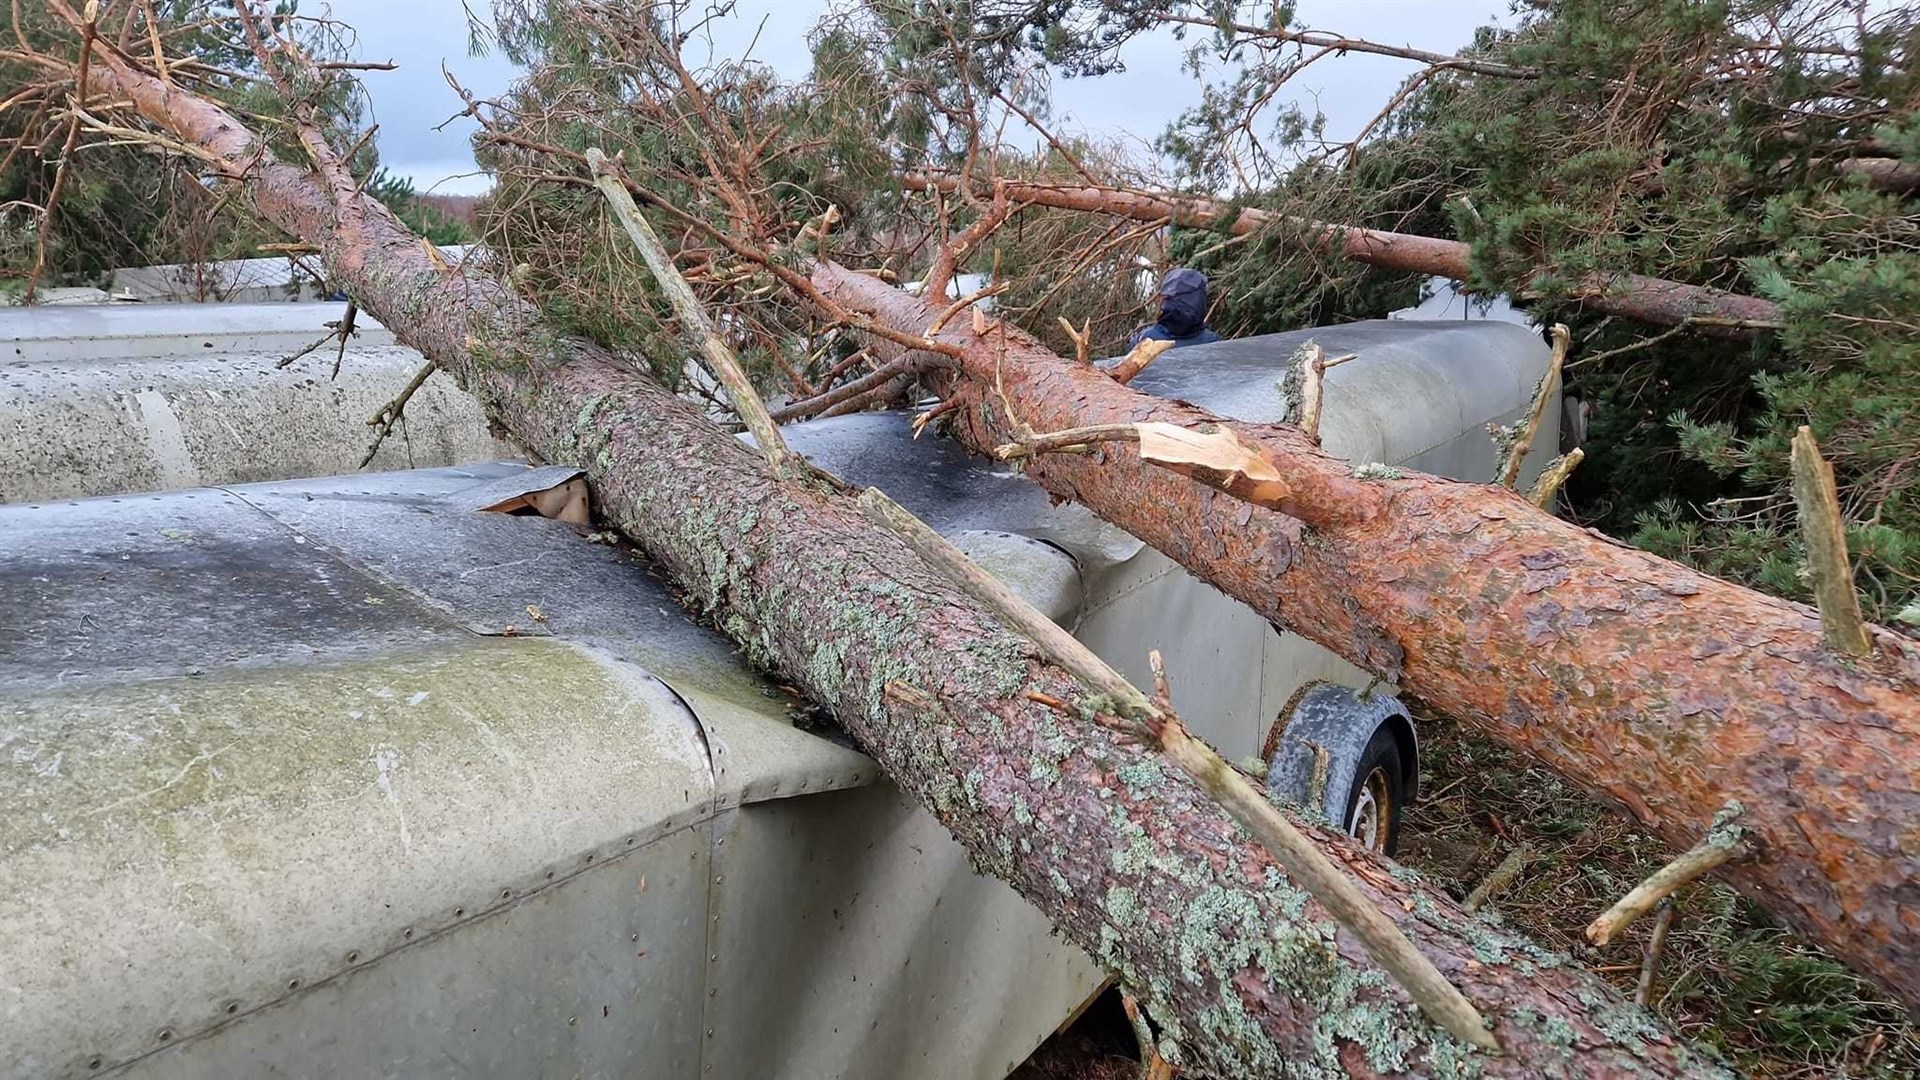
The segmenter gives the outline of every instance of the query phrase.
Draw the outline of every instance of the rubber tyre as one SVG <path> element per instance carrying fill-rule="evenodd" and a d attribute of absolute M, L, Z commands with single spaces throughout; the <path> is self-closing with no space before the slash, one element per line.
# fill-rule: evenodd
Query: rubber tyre
<path fill-rule="evenodd" d="M 1384 836 L 1377 822 L 1372 826 L 1374 833 L 1373 849 L 1390 856 L 1396 853 L 1401 829 L 1407 807 L 1405 773 L 1401 748 L 1392 731 L 1385 724 L 1373 733 L 1350 782 L 1348 804 L 1344 817 L 1346 831 L 1366 844 L 1365 830 L 1355 817 L 1365 802 L 1370 814 L 1384 820 Z"/>

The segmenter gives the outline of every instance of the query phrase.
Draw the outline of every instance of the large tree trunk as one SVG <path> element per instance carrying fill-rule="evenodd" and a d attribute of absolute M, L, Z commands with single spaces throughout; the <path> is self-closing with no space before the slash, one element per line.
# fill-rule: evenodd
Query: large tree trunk
<path fill-rule="evenodd" d="M 219 161 L 267 220 L 320 247 L 331 277 L 398 336 L 461 380 L 516 435 L 551 459 L 585 464 L 602 508 L 757 660 L 783 672 L 836 714 L 902 786 L 921 798 L 987 870 L 1010 882 L 1139 993 L 1194 1067 L 1220 1077 L 1295 1074 L 1638 1077 L 1724 1075 L 1589 975 L 1487 920 L 1468 916 L 1442 894 L 1319 827 L 1305 827 L 1490 1019 L 1506 1052 L 1491 1057 L 1457 1043 L 1422 1018 L 1358 947 L 1212 802 L 1145 748 L 1035 702 L 1029 692 L 1082 703 L 1085 692 L 824 483 L 777 481 L 762 459 L 680 400 L 590 343 L 556 334 L 504 286 L 439 266 L 386 209 L 344 181 L 280 163 L 232 116 L 103 47 L 97 78 L 154 124 Z"/>
<path fill-rule="evenodd" d="M 1507 489 L 1417 475 L 1361 480 L 1289 426 L 1236 423 L 1128 389 L 1098 369 L 1065 361 L 1019 330 L 994 323 L 982 338 L 956 320 L 937 339 L 962 347 L 959 376 L 936 375 L 963 404 L 951 411 L 956 436 L 982 452 L 1017 440 L 995 382 L 1020 421 L 1039 431 L 1158 420 L 1185 427 L 1222 422 L 1267 456 L 1291 491 L 1274 511 L 1239 502 L 1163 469 L 1144 467 L 1134 445 L 1108 442 L 1091 454 L 1044 454 L 1028 459 L 1027 473 L 1054 494 L 1079 501 L 1282 627 L 1296 631 L 1614 803 L 1680 850 L 1693 846 L 1721 810 L 1737 803 L 1758 855 L 1722 872 L 1736 887 L 1910 1003 L 1920 1003 L 1920 679 L 1920 647 L 1893 632 L 1871 627 L 1874 656 L 1859 664 L 1826 649 L 1815 612 L 1690 570 L 1556 519 Z M 869 276 L 821 263 L 813 283 L 836 302 L 894 328 L 919 332 L 935 318 L 935 307 Z"/>
<path fill-rule="evenodd" d="M 1228 220 L 1226 207 L 1212 200 L 1130 189 L 999 181 L 1010 200 L 1149 221 L 1166 220 L 1191 227 L 1219 230 L 1238 237 L 1272 225 L 1291 228 L 1310 236 L 1320 249 L 1353 261 L 1392 270 L 1425 273 L 1465 281 L 1469 276 L 1469 245 L 1460 241 L 1308 220 L 1248 207 Z M 1778 305 L 1765 299 L 1635 274 L 1594 274 L 1583 280 L 1577 299 L 1595 310 L 1657 324 L 1694 326 L 1700 333 L 1742 338 L 1781 325 Z M 905 174 L 900 179 L 908 190 L 954 190 L 961 184 L 957 177 Z M 988 194 L 991 188 L 983 183 L 979 193 Z"/>

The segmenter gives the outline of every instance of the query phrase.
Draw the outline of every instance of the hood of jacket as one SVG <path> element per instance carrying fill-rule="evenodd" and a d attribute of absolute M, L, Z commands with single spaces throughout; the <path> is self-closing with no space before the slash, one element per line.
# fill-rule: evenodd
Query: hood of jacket
<path fill-rule="evenodd" d="M 1204 328 L 1208 309 L 1207 284 L 1204 275 L 1194 269 L 1180 268 L 1167 272 L 1161 283 L 1159 324 L 1176 338 L 1188 337 Z"/>

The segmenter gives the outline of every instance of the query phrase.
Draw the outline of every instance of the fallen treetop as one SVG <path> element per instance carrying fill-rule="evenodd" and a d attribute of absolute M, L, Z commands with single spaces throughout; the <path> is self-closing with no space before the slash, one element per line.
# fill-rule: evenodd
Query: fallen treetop
<path fill-rule="evenodd" d="M 1100 703 L 912 553 L 897 536 L 870 523 L 848 495 L 817 479 L 781 480 L 761 457 L 713 425 L 699 411 L 589 342 L 556 333 L 504 285 L 449 268 L 348 177 L 322 136 L 306 124 L 290 125 L 315 162 L 311 169 L 281 162 L 231 113 L 146 71 L 142 61 L 101 43 L 99 84 L 247 194 L 263 217 L 318 247 L 331 276 L 397 335 L 461 380 L 515 434 L 547 457 L 585 464 L 603 509 L 756 659 L 782 671 L 835 712 L 902 785 L 935 811 L 985 869 L 1008 880 L 1136 990 L 1168 1037 L 1161 1048 L 1193 1068 L 1224 1077 L 1294 1074 L 1644 1077 L 1725 1075 L 1588 974 L 1459 908 L 1409 874 L 1388 868 L 1323 826 L 1302 828 L 1490 1019 L 1505 1053 L 1488 1057 L 1426 1023 L 1358 947 L 1213 803 L 1148 749 L 1090 721 Z"/>
<path fill-rule="evenodd" d="M 1353 261 L 1389 269 L 1431 274 L 1463 281 L 1469 277 L 1469 245 L 1460 241 L 1296 218 L 1253 208 L 1243 209 L 1229 219 L 1226 206 L 1209 199 L 1133 189 L 1083 185 L 1003 181 L 975 184 L 976 194 L 988 195 L 997 187 L 1009 198 L 1034 204 L 1221 231 L 1237 237 L 1265 228 L 1286 227 L 1306 234 L 1325 251 Z M 1657 324 L 1690 326 L 1707 335 L 1745 337 L 1782 326 L 1779 306 L 1770 300 L 1636 274 L 1596 274 L 1582 280 L 1577 299 L 1595 310 Z M 956 191 L 963 183 L 958 176 L 907 173 L 899 181 L 910 191 Z"/>
<path fill-rule="evenodd" d="M 1560 520 L 1508 489 L 1381 469 L 1364 478 L 1290 426 L 1238 423 L 1128 389 L 1099 369 L 1064 360 L 1018 329 L 994 320 L 970 327 L 956 320 L 934 337 L 958 350 L 957 371 L 931 376 L 948 396 L 951 433 L 982 453 L 1044 433 L 1097 425 L 1150 425 L 1233 432 L 1249 462 L 1279 482 L 1258 506 L 1145 462 L 1138 442 L 1103 442 L 1090 453 L 1042 453 L 1024 459 L 1027 474 L 1057 496 L 1077 500 L 1280 626 L 1305 636 L 1496 740 L 1522 751 L 1626 812 L 1679 850 L 1690 849 L 1723 810 L 1737 805 L 1755 855 L 1721 871 L 1735 887 L 1911 1004 L 1920 1002 L 1920 757 L 1920 646 L 1894 632 L 1869 626 L 1872 657 L 1859 661 L 1829 651 L 1814 611 L 1707 576 Z M 924 331 L 937 315 L 932 305 L 876 279 L 824 261 L 813 269 L 813 285 L 842 309 L 896 330 Z"/>

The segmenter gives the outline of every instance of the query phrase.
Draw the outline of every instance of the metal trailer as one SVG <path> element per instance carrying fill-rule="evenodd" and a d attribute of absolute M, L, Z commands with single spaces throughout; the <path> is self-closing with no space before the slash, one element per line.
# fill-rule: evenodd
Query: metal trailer
<path fill-rule="evenodd" d="M 1101 974 L 1004 885 L 971 874 L 963 852 L 842 739 L 794 726 L 789 699 L 741 666 L 724 640 L 691 624 L 642 565 L 554 520 L 479 512 L 575 473 L 492 464 L 0 508 L 0 788 L 11 810 L 0 823 L 0 1075 L 1003 1076 L 1100 986 Z M 1268 754 L 1275 797 L 1301 801 L 1313 742 L 1330 750 L 1322 812 L 1385 846 L 1417 778 L 1412 727 L 1391 694 L 1322 649 L 1273 628 L 1128 535 L 939 439 L 912 440 L 905 416 L 874 413 L 790 427 L 794 447 L 852 481 L 881 486 L 1137 680 L 1149 647 L 1165 652 L 1183 717 L 1231 757 Z M 1481 480 L 1495 468 L 1484 426 L 1524 411 L 1547 360 L 1539 339 L 1512 325 L 1399 322 L 1314 330 L 1324 347 L 1364 357 L 1331 372 L 1323 434 L 1333 452 Z M 1135 384 L 1250 420 L 1275 419 L 1281 364 L 1307 333 L 1170 352 Z"/>

